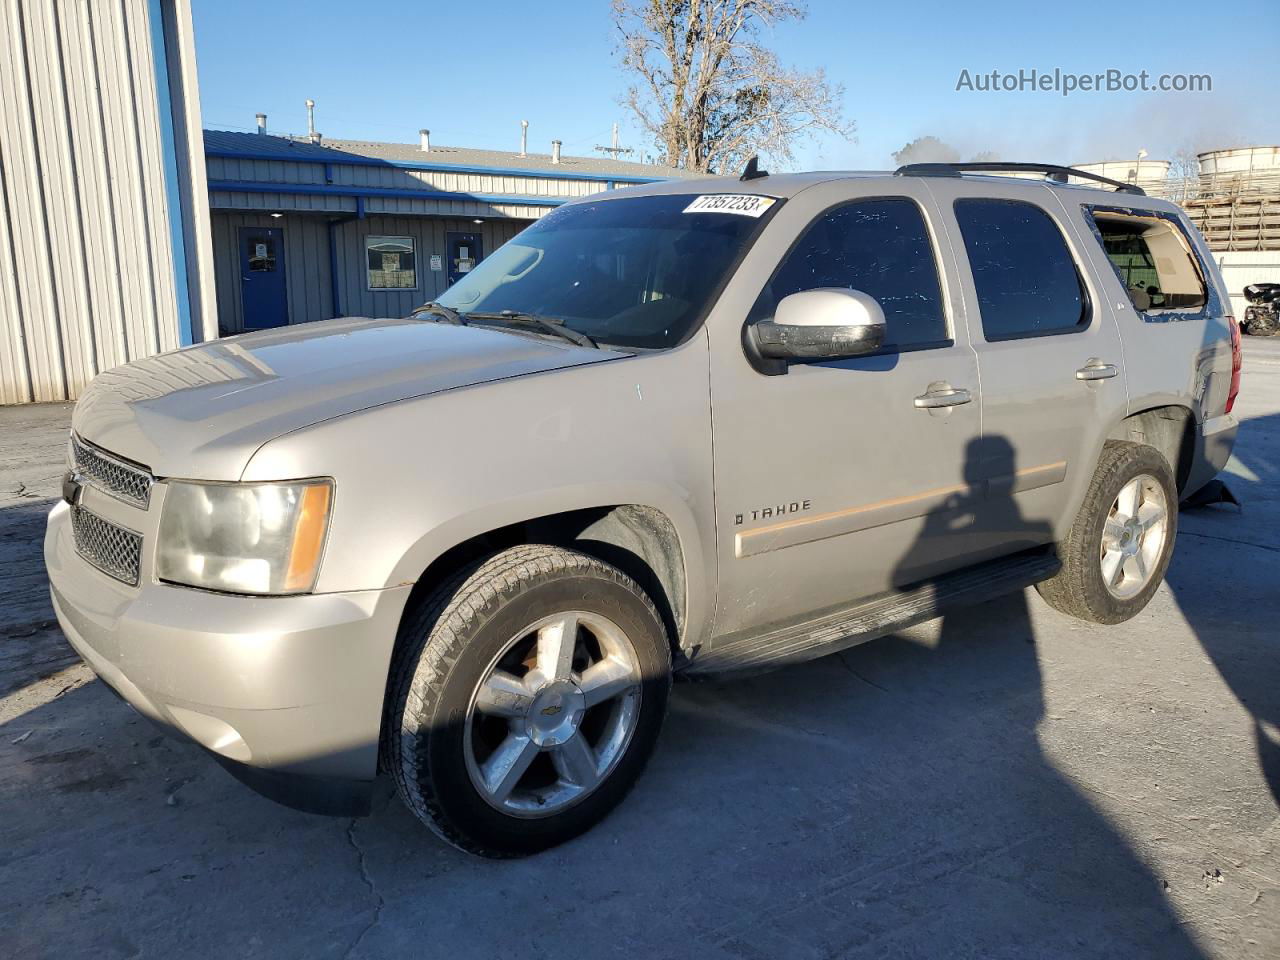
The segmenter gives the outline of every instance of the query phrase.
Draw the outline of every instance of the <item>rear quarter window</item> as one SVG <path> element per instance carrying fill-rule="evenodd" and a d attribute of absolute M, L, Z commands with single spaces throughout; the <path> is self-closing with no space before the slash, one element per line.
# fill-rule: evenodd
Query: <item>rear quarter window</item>
<path fill-rule="evenodd" d="M 1053 219 L 1041 207 L 1022 201 L 967 198 L 956 200 L 954 207 L 975 284 L 984 338 L 991 341 L 1069 332 L 1082 328 L 1088 322 L 1088 304 L 1082 279 L 1062 233 Z"/>
<path fill-rule="evenodd" d="M 1207 288 L 1199 263 L 1181 226 L 1173 218 L 1157 214 L 1099 208 L 1088 208 L 1096 233 L 1105 253 L 1136 311 L 1146 314 L 1168 311 L 1199 311 L 1207 304 Z"/>

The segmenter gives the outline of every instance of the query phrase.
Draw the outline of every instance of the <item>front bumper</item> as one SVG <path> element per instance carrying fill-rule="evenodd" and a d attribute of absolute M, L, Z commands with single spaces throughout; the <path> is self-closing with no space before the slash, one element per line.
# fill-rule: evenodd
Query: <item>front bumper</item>
<path fill-rule="evenodd" d="M 81 559 L 74 550 L 68 505 L 59 502 L 50 513 L 44 545 L 55 613 L 70 643 L 99 677 L 143 715 L 192 739 L 211 752 L 231 772 L 265 795 L 300 809 L 328 813 L 364 812 L 377 767 L 378 743 L 388 666 L 409 586 L 373 591 L 265 598 L 230 596 L 145 581 L 137 588 L 117 582 Z"/>

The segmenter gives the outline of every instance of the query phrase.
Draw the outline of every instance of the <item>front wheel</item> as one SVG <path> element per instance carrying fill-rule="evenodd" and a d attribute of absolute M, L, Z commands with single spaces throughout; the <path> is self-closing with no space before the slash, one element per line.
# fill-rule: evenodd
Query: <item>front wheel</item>
<path fill-rule="evenodd" d="M 1177 527 L 1177 492 L 1171 468 L 1163 455 L 1153 447 L 1118 441 L 1107 441 L 1078 515 L 1066 539 L 1058 545 L 1062 568 L 1056 576 L 1036 586 L 1043 599 L 1060 611 L 1091 622 L 1113 624 L 1130 619 L 1147 605 L 1163 578 L 1172 553 Z"/>
<path fill-rule="evenodd" d="M 620 802 L 639 776 L 656 743 L 665 713 L 670 684 L 670 652 L 663 622 L 642 588 L 617 569 L 578 552 L 535 544 L 506 550 L 440 587 L 407 617 L 400 641 L 404 646 L 390 684 L 387 756 L 402 799 L 438 835 L 461 849 L 487 856 L 519 856 L 543 850 L 586 831 Z"/>

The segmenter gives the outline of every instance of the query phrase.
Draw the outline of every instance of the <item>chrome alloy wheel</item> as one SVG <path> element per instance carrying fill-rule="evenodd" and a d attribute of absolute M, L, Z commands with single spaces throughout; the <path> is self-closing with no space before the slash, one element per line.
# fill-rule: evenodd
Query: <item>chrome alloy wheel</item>
<path fill-rule="evenodd" d="M 489 804 L 512 817 L 543 817 L 559 813 L 591 794 L 606 779 L 626 750 L 639 718 L 642 680 L 635 646 L 617 624 L 600 614 L 572 610 L 539 620 L 519 632 L 490 664 L 470 701 L 464 733 L 466 764 L 474 787 Z"/>
<path fill-rule="evenodd" d="M 1124 600 L 1135 596 L 1147 586 L 1163 552 L 1168 532 L 1168 503 L 1163 487 L 1154 477 L 1142 473 L 1124 485 L 1112 505 L 1103 526 L 1100 554 L 1102 579 L 1108 591 L 1117 599 Z"/>

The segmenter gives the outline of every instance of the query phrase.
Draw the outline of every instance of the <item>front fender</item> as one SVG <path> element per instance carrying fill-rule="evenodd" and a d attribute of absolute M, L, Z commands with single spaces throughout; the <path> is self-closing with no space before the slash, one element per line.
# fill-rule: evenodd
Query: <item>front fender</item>
<path fill-rule="evenodd" d="M 244 473 L 244 481 L 322 475 L 335 477 L 335 495 L 329 535 L 317 589 L 322 592 L 380 588 L 415 582 L 433 560 L 464 540 L 513 523 L 584 508 L 631 504 L 651 507 L 667 515 L 680 539 L 686 567 L 688 636 L 697 636 L 713 610 L 716 556 L 711 458 L 711 424 L 705 335 L 699 335 L 677 349 L 473 386 L 368 410 L 309 427 L 269 442 L 254 455 Z"/>
<path fill-rule="evenodd" d="M 406 551 L 396 569 L 397 582 L 413 582 L 439 558 L 455 547 L 498 528 L 586 509 L 630 505 L 652 509 L 663 515 L 675 532 L 683 568 L 684 596 L 673 602 L 685 611 L 684 638 L 700 638 L 709 625 L 714 594 L 714 552 L 705 550 L 697 519 L 687 501 L 677 491 L 646 484 L 604 485 L 587 489 L 577 486 L 537 492 L 529 496 L 479 507 L 430 530 Z"/>

